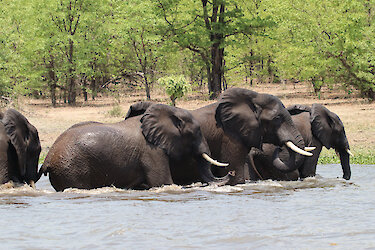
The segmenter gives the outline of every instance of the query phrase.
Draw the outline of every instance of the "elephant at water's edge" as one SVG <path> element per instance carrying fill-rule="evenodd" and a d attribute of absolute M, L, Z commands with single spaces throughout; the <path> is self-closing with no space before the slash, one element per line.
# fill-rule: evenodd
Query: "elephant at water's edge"
<path fill-rule="evenodd" d="M 215 162 L 209 157 L 210 151 L 206 141 L 200 131 L 199 124 L 188 111 L 161 104 L 148 105 L 143 115 L 133 117 L 114 124 L 104 124 L 96 122 L 86 122 L 72 126 L 57 139 L 48 153 L 41 169 L 41 173 L 49 173 L 49 178 L 52 185 L 58 192 L 68 188 L 78 188 L 87 189 L 111 186 L 122 188 L 144 189 L 174 183 L 171 174 L 171 170 L 180 163 L 195 159 L 199 166 L 197 170 L 201 181 L 211 183 L 224 184 L 229 180 L 228 176 L 221 178 L 215 178 L 211 172 L 210 165 L 205 159 Z"/>
<path fill-rule="evenodd" d="M 351 176 L 350 159 L 351 154 L 349 144 L 345 132 L 343 123 L 337 115 L 320 104 L 313 104 L 312 107 L 301 105 L 293 105 L 287 109 L 292 115 L 293 121 L 304 138 L 305 146 L 311 146 L 316 147 L 313 157 L 308 157 L 301 161 L 297 170 L 286 174 L 279 171 L 275 168 L 271 166 L 272 154 L 277 146 L 270 144 L 263 144 L 263 151 L 252 149 L 250 153 L 247 162 L 249 166 L 250 180 L 266 179 L 285 180 L 295 180 L 312 176 L 315 176 L 318 159 L 323 146 L 329 149 L 334 148 L 339 155 L 343 173 L 343 178 L 349 180 Z M 284 148 L 281 148 L 280 158 L 285 159 L 289 157 Z"/>
<path fill-rule="evenodd" d="M 32 125 L 29 122 L 21 113 L 13 109 L 7 109 L 4 113 L 0 112 L 0 185 L 10 181 L 29 184 L 34 187 L 34 183 L 39 179 L 38 174 L 38 164 L 41 147 L 37 129 Z"/>
<path fill-rule="evenodd" d="M 302 154 L 311 156 L 312 154 L 301 149 L 304 145 L 303 138 L 292 121 L 291 116 L 279 99 L 274 96 L 266 94 L 261 94 L 250 90 L 239 88 L 232 88 L 225 91 L 221 96 L 216 103 L 191 111 L 192 115 L 200 124 L 203 135 L 207 141 L 213 158 L 225 162 L 229 162 L 228 169 L 218 168 L 213 169 L 214 174 L 218 176 L 225 176 L 230 170 L 236 174 L 230 176 L 229 184 L 233 185 L 245 182 L 245 175 L 244 166 L 247 155 L 252 147 L 261 148 L 262 142 L 269 142 L 280 146 L 286 143 L 294 150 Z M 283 162 L 275 152 L 273 159 L 273 165 L 282 171 L 289 172 L 296 169 L 303 157 L 293 151 L 290 158 Z M 132 105 L 129 110 L 127 117 L 141 114 L 150 103 L 145 102 Z"/>

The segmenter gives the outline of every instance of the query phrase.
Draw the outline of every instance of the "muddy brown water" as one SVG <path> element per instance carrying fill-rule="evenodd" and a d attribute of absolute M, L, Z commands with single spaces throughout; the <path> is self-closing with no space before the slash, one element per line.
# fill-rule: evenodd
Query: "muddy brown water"
<path fill-rule="evenodd" d="M 134 191 L 117 189 L 112 187 L 93 190 L 80 190 L 72 189 L 57 193 L 50 185 L 47 177 L 43 177 L 37 184 L 37 191 L 25 186 L 14 188 L 0 186 L 0 239 L 1 249 L 141 249 L 172 249 L 176 248 L 189 249 L 201 248 L 212 249 L 368 249 L 375 249 L 375 166 L 352 165 L 352 180 L 346 181 L 337 177 L 342 175 L 341 167 L 337 165 L 322 165 L 317 167 L 319 176 L 302 181 L 288 182 L 264 181 L 234 186 L 215 187 L 196 184 L 189 187 L 170 186 L 144 191 Z"/>

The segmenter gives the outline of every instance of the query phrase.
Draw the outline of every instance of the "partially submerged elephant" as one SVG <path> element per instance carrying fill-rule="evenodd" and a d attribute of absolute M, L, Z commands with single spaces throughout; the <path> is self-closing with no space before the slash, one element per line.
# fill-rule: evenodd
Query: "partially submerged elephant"
<path fill-rule="evenodd" d="M 323 146 L 329 149 L 331 148 L 335 149 L 339 156 L 343 172 L 343 178 L 349 180 L 351 176 L 350 159 L 351 154 L 349 144 L 345 132 L 343 123 L 337 115 L 320 104 L 313 104 L 312 107 L 301 105 L 294 105 L 288 108 L 289 111 L 296 126 L 302 135 L 304 140 L 305 146 L 311 146 L 316 147 L 313 157 L 307 157 L 299 163 L 298 169 L 290 173 L 283 173 L 272 166 L 272 161 L 273 153 L 279 146 L 268 144 L 263 144 L 263 151 L 252 149 L 249 155 L 247 163 L 249 167 L 250 179 L 253 180 L 265 179 L 286 180 L 295 180 L 312 176 L 315 176 L 318 159 Z M 280 150 L 280 158 L 285 160 L 290 156 L 283 146 Z"/>
<path fill-rule="evenodd" d="M 198 163 L 197 173 L 200 181 L 211 183 L 224 184 L 229 180 L 228 176 L 221 178 L 215 178 L 211 171 L 209 161 L 216 164 L 221 165 L 209 157 L 210 151 L 206 141 L 201 133 L 199 124 L 188 111 L 161 104 L 147 105 L 143 115 L 135 116 L 114 124 L 106 124 L 95 122 L 85 122 L 73 126 L 60 135 L 51 148 L 41 168 L 42 173 L 49 173 L 49 178 L 52 185 L 58 192 L 68 188 L 76 188 L 87 189 L 111 186 L 122 188 L 144 189 L 174 183 L 170 172 L 193 159 Z"/>
<path fill-rule="evenodd" d="M 281 146 L 287 143 L 291 157 L 283 161 L 279 158 L 278 154 L 274 154 L 273 161 L 274 166 L 284 172 L 290 172 L 296 169 L 300 161 L 304 158 L 301 154 L 311 157 L 312 154 L 303 150 L 304 146 L 304 142 L 302 136 L 293 123 L 291 116 L 282 103 L 277 97 L 266 94 L 260 94 L 250 90 L 239 88 L 232 88 L 225 91 L 221 96 L 216 103 L 191 111 L 194 118 L 199 122 L 202 133 L 207 142 L 213 158 L 225 162 L 229 162 L 228 169 L 214 169 L 214 173 L 218 176 L 224 176 L 230 171 L 236 173 L 230 176 L 229 184 L 233 185 L 245 182 L 245 174 L 244 167 L 246 158 L 251 148 L 261 148 L 263 142 L 268 142 Z M 152 102 L 141 102 L 131 106 L 128 112 L 127 117 L 135 116 L 143 113 Z M 298 155 L 294 154 L 298 151 Z"/>
<path fill-rule="evenodd" d="M 4 113 L 0 112 L 0 185 L 10 181 L 21 183 L 26 183 L 34 187 L 34 183 L 39 179 L 38 174 L 38 164 L 41 147 L 37 129 L 32 125 L 29 122 L 21 113 L 13 109 L 7 109 Z"/>

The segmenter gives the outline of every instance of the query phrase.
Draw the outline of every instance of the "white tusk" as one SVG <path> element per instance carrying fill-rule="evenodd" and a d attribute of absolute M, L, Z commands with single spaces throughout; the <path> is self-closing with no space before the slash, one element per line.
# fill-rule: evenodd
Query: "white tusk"
<path fill-rule="evenodd" d="M 224 167 L 228 166 L 230 164 L 226 163 L 221 163 L 213 159 L 205 153 L 204 154 L 203 152 L 202 157 L 205 159 L 209 162 L 217 166 Z"/>
<path fill-rule="evenodd" d="M 312 151 L 316 149 L 317 148 L 313 146 L 311 147 L 304 147 L 304 150 L 310 152 L 308 151 Z"/>
<path fill-rule="evenodd" d="M 294 151 L 302 155 L 308 156 L 312 156 L 313 154 L 309 152 L 307 152 L 301 149 L 295 145 L 290 141 L 289 141 L 285 143 L 286 145 L 287 146 Z"/>
<path fill-rule="evenodd" d="M 354 157 L 354 156 L 348 148 L 346 151 L 350 156 Z"/>
<path fill-rule="evenodd" d="M 32 179 L 29 184 L 33 189 L 36 189 L 35 183 Z"/>

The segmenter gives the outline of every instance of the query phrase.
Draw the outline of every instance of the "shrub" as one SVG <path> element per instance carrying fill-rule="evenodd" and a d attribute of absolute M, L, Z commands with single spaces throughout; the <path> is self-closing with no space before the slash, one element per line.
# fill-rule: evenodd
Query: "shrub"
<path fill-rule="evenodd" d="M 184 96 L 190 89 L 189 85 L 188 85 L 185 77 L 181 75 L 179 76 L 171 76 L 159 78 L 158 81 L 159 84 L 164 87 L 167 94 L 169 96 L 173 106 L 175 106 L 175 102 L 177 98 L 180 98 Z"/>

